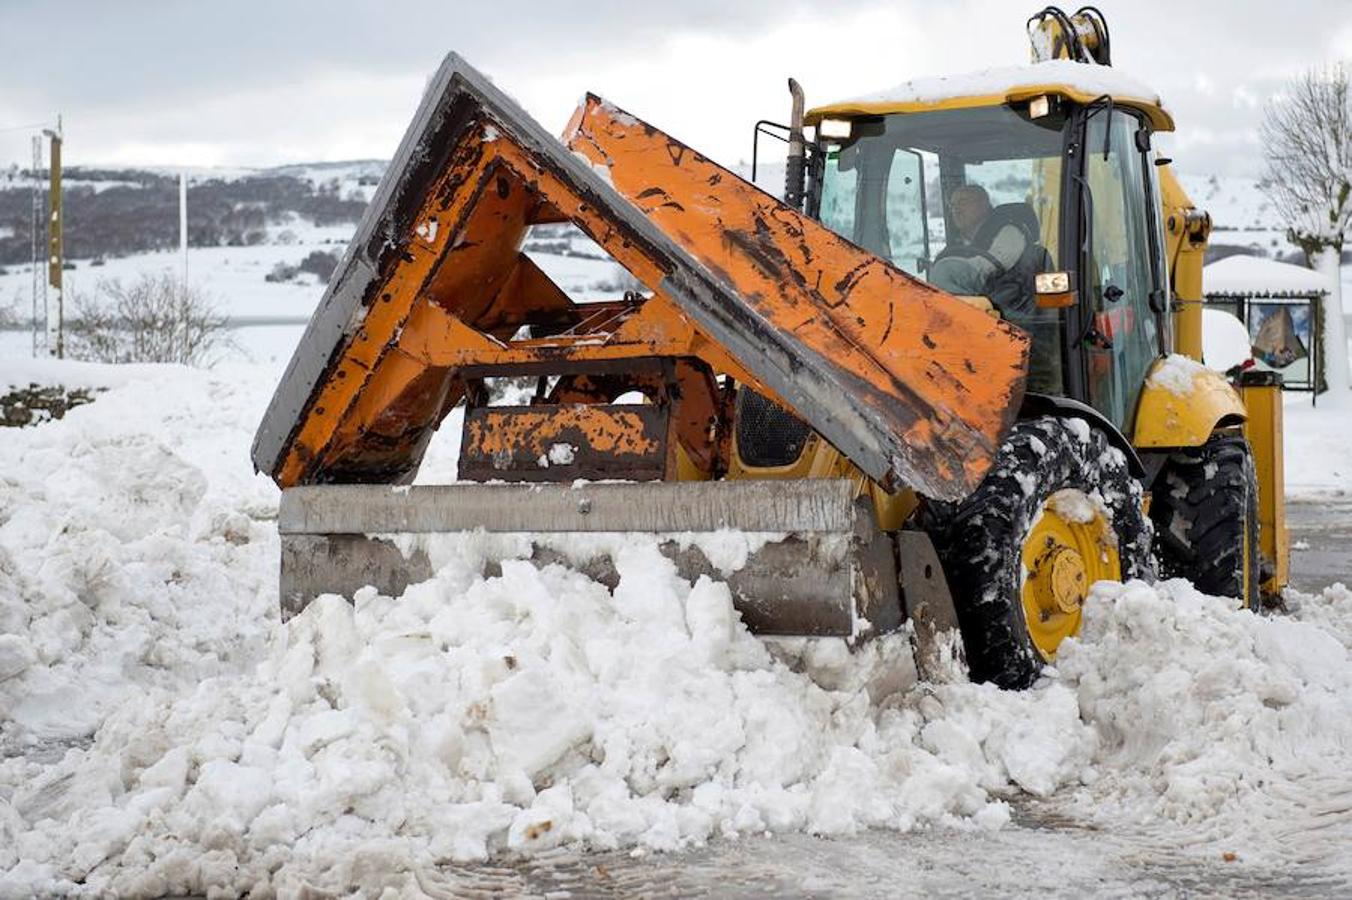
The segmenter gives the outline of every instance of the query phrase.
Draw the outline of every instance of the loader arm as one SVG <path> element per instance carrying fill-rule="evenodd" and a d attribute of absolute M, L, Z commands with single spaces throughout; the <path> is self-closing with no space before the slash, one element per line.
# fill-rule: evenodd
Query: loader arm
<path fill-rule="evenodd" d="M 412 477 L 430 434 L 452 406 L 469 401 L 483 434 L 506 425 L 509 415 L 482 404 L 484 378 L 528 375 L 566 379 L 564 387 L 532 404 L 556 407 L 592 468 L 540 475 L 525 454 L 486 453 L 480 460 L 508 478 L 604 477 L 608 460 L 574 410 L 582 384 L 608 384 L 589 397 L 598 408 L 589 414 L 636 465 L 621 476 L 677 479 L 699 460 L 697 477 L 715 477 L 730 414 L 722 375 L 779 399 L 878 483 L 942 498 L 962 497 L 980 480 L 1020 406 L 1027 363 L 1028 336 L 912 278 L 747 183 L 652 126 L 589 96 L 569 125 L 567 148 L 453 53 L 440 69 L 283 379 L 254 444 L 255 465 L 285 487 L 301 483 L 395 481 Z M 532 223 L 572 221 L 635 277 L 646 290 L 609 305 L 579 303 L 562 293 L 520 250 Z M 658 411 L 637 418 L 608 407 L 615 391 L 627 386 L 646 391 Z M 544 434 L 552 424 L 537 408 L 532 430 Z M 706 410 L 703 430 L 687 405 Z"/>

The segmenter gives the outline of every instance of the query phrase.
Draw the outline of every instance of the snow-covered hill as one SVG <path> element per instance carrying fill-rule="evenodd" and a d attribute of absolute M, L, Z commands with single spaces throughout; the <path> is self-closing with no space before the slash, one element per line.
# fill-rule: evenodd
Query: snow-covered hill
<path fill-rule="evenodd" d="M 1205 175 L 1181 172 L 1177 174 L 1180 182 L 1194 203 L 1211 214 L 1216 231 L 1279 231 L 1284 227 L 1279 215 L 1271 203 L 1258 187 L 1257 179 L 1237 176 Z"/>
<path fill-rule="evenodd" d="M 280 266 L 294 266 L 314 251 L 340 255 L 355 228 L 355 222 L 319 225 L 297 213 L 286 213 L 263 225 L 258 242 L 252 245 L 193 247 L 190 251 L 189 278 L 210 295 L 219 311 L 234 322 L 238 359 L 285 360 L 323 292 L 323 283 L 306 273 L 282 282 L 264 280 Z M 1273 210 L 1252 179 L 1184 173 L 1179 177 L 1196 203 L 1211 211 L 1216 228 L 1212 245 L 1278 257 L 1291 252 Z M 575 229 L 548 226 L 537 230 L 526 249 L 571 294 L 601 298 L 617 296 L 623 277 L 620 270 Z M 189 171 L 189 177 L 199 183 L 279 176 L 301 179 L 313 189 L 369 199 L 386 165 L 382 160 L 361 160 L 252 169 L 201 168 Z M 182 269 L 176 253 L 163 251 L 100 260 L 75 259 L 65 277 L 72 291 L 92 292 L 102 278 L 134 279 L 139 273 Z M 10 265 L 0 272 L 0 323 L 26 320 L 31 313 L 32 275 L 27 265 Z M 74 171 L 67 184 L 100 190 L 135 184 L 128 172 Z M 782 187 L 783 163 L 771 157 L 761 165 L 757 181 L 762 188 L 777 195 Z M 0 352 L 27 353 L 32 347 L 27 333 L 0 330 Z M 0 188 L 18 175 L 0 173 Z M 176 228 L 176 206 L 165 207 Z M 177 174 L 166 170 L 145 170 L 163 176 Z M 749 164 L 736 168 L 749 178 Z"/>

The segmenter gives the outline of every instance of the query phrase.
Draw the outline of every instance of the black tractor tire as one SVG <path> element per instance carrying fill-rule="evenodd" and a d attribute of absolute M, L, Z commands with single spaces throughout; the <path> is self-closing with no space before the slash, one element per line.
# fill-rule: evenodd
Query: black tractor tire
<path fill-rule="evenodd" d="M 1018 421 L 999 450 L 993 466 L 973 493 L 960 503 L 927 502 L 921 519 L 939 554 L 953 596 L 972 680 L 992 683 L 1006 689 L 1024 689 L 1034 684 L 1047 662 L 1034 643 L 1025 618 L 1022 596 L 1024 543 L 1042 506 L 1057 490 L 1074 489 L 1103 501 L 1118 543 L 1122 579 L 1154 577 L 1151 523 L 1142 510 L 1143 492 L 1122 451 L 1111 444 L 1104 433 L 1084 420 L 1045 416 Z"/>
<path fill-rule="evenodd" d="M 1257 612 L 1260 608 L 1260 560 L 1257 479 L 1251 449 L 1243 435 L 1233 431 L 1217 432 L 1202 446 L 1172 453 L 1153 484 L 1150 514 L 1156 529 L 1156 549 L 1162 576 L 1187 578 L 1202 593 L 1239 599 L 1244 607 Z"/>

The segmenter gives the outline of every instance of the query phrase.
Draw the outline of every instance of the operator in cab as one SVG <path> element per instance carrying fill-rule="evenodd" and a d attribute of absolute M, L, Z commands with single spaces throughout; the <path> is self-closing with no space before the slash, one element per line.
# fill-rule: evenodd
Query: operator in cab
<path fill-rule="evenodd" d="M 1003 314 L 1029 312 L 1034 304 L 1033 283 L 1038 266 L 1035 250 L 1038 229 L 1035 215 L 1027 204 L 1014 203 L 993 207 L 987 191 L 978 184 L 964 184 L 954 189 L 949 196 L 949 213 L 958 233 L 937 256 L 929 271 L 929 283 L 956 295 L 985 296 Z"/>

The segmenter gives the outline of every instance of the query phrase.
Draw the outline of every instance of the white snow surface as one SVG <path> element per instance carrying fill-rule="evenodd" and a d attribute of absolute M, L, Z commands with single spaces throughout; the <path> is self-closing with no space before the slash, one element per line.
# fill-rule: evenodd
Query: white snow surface
<path fill-rule="evenodd" d="M 1252 359 L 1251 338 L 1244 324 L 1238 317 L 1223 309 L 1203 308 L 1202 313 L 1202 332 L 1203 358 L 1207 367 L 1223 373 Z"/>
<path fill-rule="evenodd" d="M 1086 94 L 1096 96 L 1110 94 L 1119 99 L 1136 99 L 1163 106 L 1160 95 L 1145 84 L 1115 68 L 1077 63 L 1066 60 L 1051 60 L 1027 65 L 991 68 L 969 73 L 911 79 L 892 88 L 843 101 L 841 105 L 885 103 L 931 103 L 949 99 L 995 95 L 1003 96 L 1011 90 L 1047 84 L 1065 86 Z"/>
<path fill-rule="evenodd" d="M 1148 385 L 1161 388 L 1178 396 L 1186 396 L 1192 388 L 1193 382 L 1199 373 L 1206 371 L 1206 367 L 1192 359 L 1180 354 L 1170 354 L 1152 368 L 1147 379 Z"/>
<path fill-rule="evenodd" d="M 1328 407 L 1325 399 L 1321 397 L 1318 405 L 1312 405 L 1308 394 L 1291 393 L 1284 398 L 1285 472 L 1288 497 L 1297 496 L 1309 499 L 1352 496 L 1352 418 L 1346 411 Z"/>
<path fill-rule="evenodd" d="M 1018 797 L 1043 797 L 1075 820 L 1105 828 L 1145 828 L 1198 857 L 1238 848 L 1244 862 L 1269 869 L 1314 860 L 1344 870 L 1352 780 L 1352 594 L 1340 587 L 1300 598 L 1293 616 L 1260 619 L 1178 582 L 1097 585 L 1086 608 L 1084 630 L 1036 689 L 1014 694 L 975 684 L 915 685 L 905 635 L 881 639 L 852 655 L 839 640 L 761 642 L 744 631 L 722 581 L 684 582 L 651 542 L 628 540 L 615 559 L 621 582 L 613 592 L 571 568 L 504 560 L 500 576 L 484 578 L 474 553 L 448 557 L 433 579 L 392 600 L 365 589 L 350 599 L 326 596 L 285 626 L 276 621 L 276 489 L 248 465 L 249 439 L 279 371 L 242 366 L 211 373 L 157 366 L 53 422 L 5 433 L 0 445 L 0 763 L 0 896 L 299 895 L 309 891 L 415 894 L 440 865 L 571 847 L 670 849 L 769 830 L 845 835 L 864 828 L 1001 828 Z"/>
<path fill-rule="evenodd" d="M 175 366 L 110 366 L 9 359 L 0 363 L 0 385 L 32 381 L 109 388 L 93 402 L 41 427 L 0 432 L 0 633 L 12 639 L 0 657 L 31 660 L 19 673 L 0 679 L 0 749 L 89 735 L 105 715 L 142 689 L 191 685 L 208 676 L 234 671 L 261 652 L 275 596 L 276 537 L 273 523 L 278 493 L 267 479 L 252 474 L 246 450 L 270 390 L 274 372 L 256 367 L 231 367 L 213 375 Z"/>
<path fill-rule="evenodd" d="M 1233 255 L 1206 265 L 1203 270 L 1203 284 L 1205 293 L 1249 296 L 1267 294 L 1323 294 L 1331 291 L 1332 287 L 1327 276 L 1306 267 L 1255 256 Z"/>

